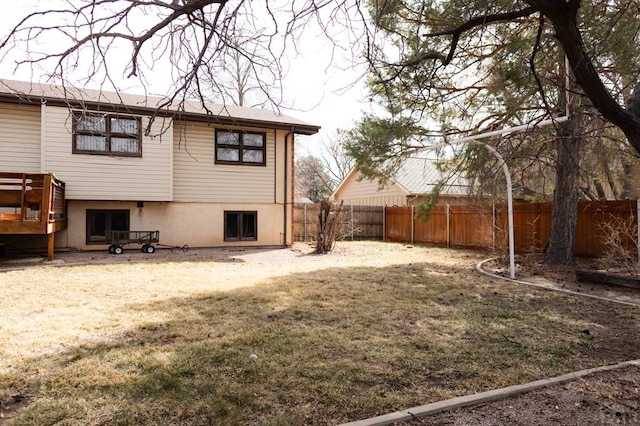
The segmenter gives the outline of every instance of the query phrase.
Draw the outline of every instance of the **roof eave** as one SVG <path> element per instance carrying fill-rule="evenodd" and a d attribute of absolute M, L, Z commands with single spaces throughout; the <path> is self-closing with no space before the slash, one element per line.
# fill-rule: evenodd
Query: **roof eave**
<path fill-rule="evenodd" d="M 282 122 L 278 122 L 266 120 L 255 120 L 230 116 L 224 116 L 207 114 L 187 113 L 176 114 L 175 111 L 172 115 L 177 119 L 185 121 L 214 122 L 221 124 L 238 126 L 261 127 L 276 128 L 274 129 L 293 131 L 293 133 L 305 135 L 312 135 L 318 133 L 321 127 L 319 126 L 296 123 Z"/>
<path fill-rule="evenodd" d="M 185 112 L 150 107 L 136 106 L 95 101 L 87 101 L 79 99 L 61 99 L 63 98 L 20 94 L 0 93 L 0 102 L 37 105 L 44 104 L 53 106 L 76 107 L 99 109 L 103 111 L 118 112 L 125 111 L 132 114 L 149 115 L 150 113 L 161 117 L 171 117 L 177 120 L 205 122 L 213 122 L 225 125 L 252 127 L 265 127 L 291 131 L 296 134 L 311 135 L 318 133 L 321 127 L 315 125 L 264 120 L 255 120 L 230 116 L 222 116 L 203 113 Z"/>

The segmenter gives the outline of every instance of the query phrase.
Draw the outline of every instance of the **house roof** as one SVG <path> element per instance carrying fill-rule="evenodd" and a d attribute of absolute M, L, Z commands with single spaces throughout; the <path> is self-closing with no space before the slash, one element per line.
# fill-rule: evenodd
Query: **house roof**
<path fill-rule="evenodd" d="M 397 185 L 408 195 L 424 195 L 431 194 L 437 184 L 443 180 L 445 181 L 445 185 L 440 189 L 440 195 L 466 195 L 469 193 L 470 183 L 466 178 L 456 173 L 452 175 L 446 172 L 441 172 L 437 166 L 437 162 L 431 159 L 424 158 L 410 157 L 403 160 L 401 165 L 397 172 L 391 179 L 390 185 Z M 357 171 L 357 165 L 348 174 L 334 191 L 333 194 L 337 194 L 343 188 L 346 183 Z"/>
<path fill-rule="evenodd" d="M 440 191 L 440 195 L 464 195 L 468 194 L 470 185 L 467 179 L 456 173 L 451 175 L 449 172 L 443 172 L 438 169 L 437 162 L 431 159 L 410 157 L 404 160 L 399 169 L 393 178 L 393 181 L 407 191 L 409 195 L 418 195 L 429 194 L 439 182 L 444 180 L 445 184 Z"/>
<path fill-rule="evenodd" d="M 188 100 L 179 105 L 179 101 L 167 106 L 163 105 L 167 98 L 147 95 L 139 95 L 120 92 L 112 92 L 30 82 L 0 79 L 0 101 L 16 103 L 31 103 L 77 107 L 84 107 L 109 111 L 137 113 L 146 114 L 152 113 L 163 116 L 171 116 L 186 120 L 216 122 L 222 124 L 244 126 L 259 126 L 287 130 L 291 130 L 295 133 L 309 135 L 317 133 L 320 127 L 289 116 L 268 110 L 210 103 L 203 104 L 194 100 Z"/>

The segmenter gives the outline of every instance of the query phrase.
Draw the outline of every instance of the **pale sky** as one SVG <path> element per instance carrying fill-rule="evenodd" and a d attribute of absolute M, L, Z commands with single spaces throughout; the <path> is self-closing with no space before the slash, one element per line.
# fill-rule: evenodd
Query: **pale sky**
<path fill-rule="evenodd" d="M 283 84 L 284 100 L 295 105 L 295 109 L 285 109 L 281 112 L 323 127 L 320 133 L 311 137 L 298 137 L 297 153 L 321 154 L 320 148 L 323 141 L 329 140 L 338 128 L 348 128 L 361 116 L 361 112 L 371 107 L 365 100 L 366 96 L 363 82 L 357 80 L 363 75 L 364 69 L 353 69 L 349 67 L 351 52 L 336 50 L 332 52 L 327 39 L 320 35 L 308 31 L 300 42 L 299 53 L 291 52 L 288 58 L 289 68 Z M 16 22 L 34 9 L 34 5 L 38 2 L 38 10 L 42 10 L 43 5 L 50 9 L 54 9 L 65 3 L 60 0 L 22 0 L 18 2 L 13 2 L 11 7 L 5 7 L 0 17 L 0 33 L 3 37 Z M 17 59 L 24 54 L 16 52 L 16 56 L 5 57 L 0 63 L 0 77 L 19 80 L 39 80 L 44 71 L 36 69 L 30 71 L 26 68 L 15 74 L 13 59 Z M 136 86 L 132 82 L 124 79 L 119 84 L 123 91 L 137 92 L 127 88 Z M 162 88 L 153 87 L 153 94 L 161 94 Z M 159 76 L 163 72 L 158 70 Z"/>

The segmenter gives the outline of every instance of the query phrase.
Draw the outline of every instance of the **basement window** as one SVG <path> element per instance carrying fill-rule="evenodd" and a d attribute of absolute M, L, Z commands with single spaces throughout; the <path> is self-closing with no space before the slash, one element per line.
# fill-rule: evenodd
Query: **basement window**
<path fill-rule="evenodd" d="M 257 212 L 253 211 L 224 211 L 224 228 L 225 232 L 224 237 L 225 241 L 257 241 Z"/>
<path fill-rule="evenodd" d="M 106 231 L 129 231 L 130 217 L 130 210 L 86 210 L 86 244 L 106 244 Z"/>

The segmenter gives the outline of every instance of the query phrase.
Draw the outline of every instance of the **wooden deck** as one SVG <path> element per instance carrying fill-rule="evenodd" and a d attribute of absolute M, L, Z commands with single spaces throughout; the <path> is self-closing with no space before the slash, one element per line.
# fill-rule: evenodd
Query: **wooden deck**
<path fill-rule="evenodd" d="M 51 174 L 0 172 L 0 234 L 48 234 L 48 259 L 53 260 L 54 244 L 54 232 L 67 228 L 67 221 L 65 195 L 65 183 Z"/>

